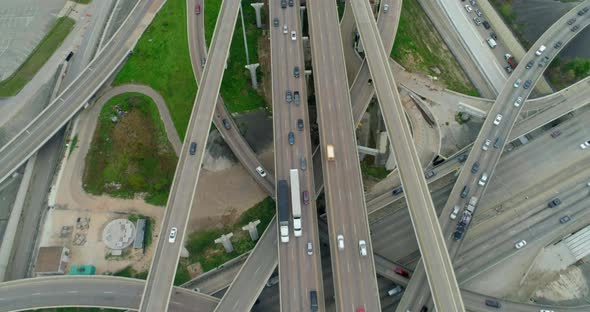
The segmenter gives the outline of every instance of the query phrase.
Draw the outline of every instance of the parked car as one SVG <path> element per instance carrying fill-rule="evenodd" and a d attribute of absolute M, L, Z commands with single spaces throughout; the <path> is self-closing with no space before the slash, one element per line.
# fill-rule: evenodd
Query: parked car
<path fill-rule="evenodd" d="M 530 80 L 526 80 L 523 87 L 525 89 L 531 88 L 530 87 L 532 84 L 532 80 L 528 79 Z"/>
<path fill-rule="evenodd" d="M 497 114 L 493 123 L 495 125 L 499 125 L 501 121 L 503 116 L 501 114 Z"/>
<path fill-rule="evenodd" d="M 548 205 L 549 208 L 553 208 L 559 206 L 561 204 L 561 200 L 559 198 L 555 198 L 549 202 Z"/>
<path fill-rule="evenodd" d="M 519 241 L 515 244 L 515 248 L 517 249 L 521 249 L 522 247 L 526 246 L 527 242 L 525 240 L 521 240 Z"/>

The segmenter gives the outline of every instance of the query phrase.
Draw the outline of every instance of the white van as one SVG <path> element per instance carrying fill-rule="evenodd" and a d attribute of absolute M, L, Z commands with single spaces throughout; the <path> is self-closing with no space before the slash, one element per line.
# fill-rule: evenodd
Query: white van
<path fill-rule="evenodd" d="M 492 49 L 496 47 L 497 46 L 497 42 L 493 39 L 492 38 L 488 38 L 487 41 L 488 44 L 491 49 L 492 47 Z"/>
<path fill-rule="evenodd" d="M 539 56 L 545 51 L 546 47 L 543 45 L 541 45 L 535 53 L 538 57 Z"/>

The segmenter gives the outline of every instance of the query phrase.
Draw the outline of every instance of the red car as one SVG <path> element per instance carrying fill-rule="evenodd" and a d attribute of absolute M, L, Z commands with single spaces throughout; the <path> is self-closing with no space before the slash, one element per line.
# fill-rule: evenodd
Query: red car
<path fill-rule="evenodd" d="M 195 7 L 195 14 L 198 15 L 201 13 L 201 9 L 200 4 L 196 4 Z"/>
<path fill-rule="evenodd" d="M 408 278 L 410 277 L 409 273 L 405 270 L 401 268 L 397 267 L 394 270 L 395 273 L 404 277 Z"/>
<path fill-rule="evenodd" d="M 356 312 L 365 312 L 365 309 L 362 307 L 358 307 L 360 308 L 357 308 Z"/>

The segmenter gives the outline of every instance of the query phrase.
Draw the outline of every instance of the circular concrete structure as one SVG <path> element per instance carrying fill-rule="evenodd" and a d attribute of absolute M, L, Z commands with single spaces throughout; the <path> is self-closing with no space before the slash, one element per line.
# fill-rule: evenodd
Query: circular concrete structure
<path fill-rule="evenodd" d="M 134 241 L 135 235 L 135 225 L 130 221 L 126 219 L 115 219 L 106 225 L 103 231 L 102 235 L 102 239 L 108 248 L 115 250 L 120 250 L 125 248 L 129 246 Z"/>

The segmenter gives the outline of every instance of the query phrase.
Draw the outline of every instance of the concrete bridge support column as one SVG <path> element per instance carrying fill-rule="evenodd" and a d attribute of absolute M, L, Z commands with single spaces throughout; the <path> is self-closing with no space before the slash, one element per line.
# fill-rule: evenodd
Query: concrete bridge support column
<path fill-rule="evenodd" d="M 227 253 L 229 253 L 233 252 L 234 249 L 232 244 L 230 238 L 233 237 L 233 233 L 223 234 L 220 238 L 214 240 L 215 243 L 222 243 Z"/>
<path fill-rule="evenodd" d="M 251 6 L 255 9 L 256 13 L 256 23 L 258 28 L 262 28 L 261 15 L 260 10 L 261 12 L 261 9 L 264 4 L 265 3 L 251 3 Z"/>
<path fill-rule="evenodd" d="M 259 63 L 253 63 L 255 64 L 250 64 L 245 66 L 250 72 L 251 75 L 252 85 L 253 88 L 257 88 L 258 84 L 257 85 L 256 69 L 259 65 Z"/>
<path fill-rule="evenodd" d="M 246 225 L 242 227 L 242 230 L 249 231 L 250 236 L 252 240 L 253 241 L 257 241 L 259 237 L 259 235 L 257 229 L 257 225 L 262 221 L 258 220 L 254 220 L 256 221 L 251 222 Z"/>

